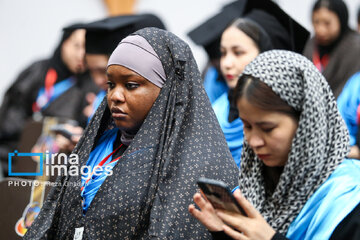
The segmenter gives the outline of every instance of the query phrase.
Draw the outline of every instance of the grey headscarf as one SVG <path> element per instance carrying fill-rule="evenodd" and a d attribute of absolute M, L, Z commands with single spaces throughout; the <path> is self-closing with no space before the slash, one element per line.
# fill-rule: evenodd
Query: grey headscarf
<path fill-rule="evenodd" d="M 272 50 L 261 54 L 245 68 L 244 73 L 260 79 L 293 108 L 301 113 L 296 134 L 292 142 L 291 151 L 278 183 L 272 195 L 267 197 L 262 171 L 264 166 L 260 159 L 256 157 L 246 141 L 244 143 L 244 148 L 241 159 L 242 159 L 239 185 L 243 194 L 261 213 L 272 227 L 281 232 L 286 233 L 290 224 L 295 218 L 309 198 L 343 160 L 348 152 L 348 135 L 346 127 L 338 111 L 335 99 L 325 79 L 312 63 L 304 57 L 292 52 L 281 50 Z"/>
<path fill-rule="evenodd" d="M 111 65 L 120 65 L 125 67 L 137 73 L 151 82 L 160 88 L 162 88 L 166 79 L 165 72 L 159 57 L 151 46 L 144 37 L 137 35 L 132 35 L 123 39 L 119 44 L 111 55 L 107 67 Z"/>

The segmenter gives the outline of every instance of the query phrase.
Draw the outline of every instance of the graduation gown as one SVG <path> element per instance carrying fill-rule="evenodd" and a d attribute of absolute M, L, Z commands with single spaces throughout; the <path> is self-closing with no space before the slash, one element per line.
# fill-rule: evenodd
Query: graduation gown
<path fill-rule="evenodd" d="M 4 165 L 4 171 L 7 171 L 7 167 L 8 153 L 13 151 L 17 148 L 17 144 L 26 123 L 33 116 L 33 104 L 36 100 L 39 90 L 43 87 L 46 74 L 51 64 L 51 59 L 35 62 L 23 71 L 5 94 L 0 110 L 0 158 Z M 87 104 L 85 96 L 90 92 L 97 92 L 98 88 L 91 79 L 89 73 L 86 72 L 80 75 L 73 76 L 74 84 L 41 111 L 41 116 L 52 116 L 61 118 L 74 120 L 78 122 L 80 126 L 85 127 L 88 119 L 83 115 L 82 111 Z M 65 79 L 59 79 L 60 82 Z"/>
<path fill-rule="evenodd" d="M 356 141 L 357 132 L 358 134 L 359 125 L 357 113 L 359 107 L 360 101 L 360 71 L 351 77 L 347 82 L 337 100 L 337 104 L 339 109 L 339 111 L 343 118 L 346 124 L 349 131 L 350 141 L 350 146 L 360 143 Z"/>
<path fill-rule="evenodd" d="M 238 170 L 231 156 L 213 110 L 202 85 L 200 73 L 188 45 L 173 34 L 156 28 L 145 28 L 135 33 L 145 38 L 155 50 L 163 65 L 167 79 L 159 95 L 135 137 L 113 169 L 113 174 L 105 179 L 91 203 L 84 217 L 83 213 L 80 194 L 80 176 L 63 176 L 58 178 L 56 187 L 51 190 L 41 211 L 23 239 L 73 239 L 76 229 L 83 228 L 83 239 L 210 239 L 207 229 L 188 213 L 188 205 L 193 202 L 192 196 L 198 190 L 196 182 L 200 176 L 222 180 L 232 187 L 237 185 Z M 106 101 L 104 100 L 93 117 L 73 153 L 78 154 L 80 166 L 86 165 L 89 155 L 104 131 L 112 127 L 113 123 Z"/>
<path fill-rule="evenodd" d="M 215 101 L 212 105 L 218 120 L 221 128 L 223 132 L 231 153 L 236 164 L 240 169 L 241 159 L 241 155 L 243 144 L 244 138 L 243 127 L 243 122 L 238 117 L 231 122 L 229 122 L 230 104 L 228 92 L 226 92 Z"/>

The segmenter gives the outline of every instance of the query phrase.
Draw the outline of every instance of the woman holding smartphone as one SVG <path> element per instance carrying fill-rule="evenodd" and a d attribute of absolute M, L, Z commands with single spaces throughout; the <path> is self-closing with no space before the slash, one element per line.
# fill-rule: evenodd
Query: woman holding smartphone
<path fill-rule="evenodd" d="M 225 233 L 230 239 L 358 239 L 360 232 L 359 218 L 360 214 L 360 162 L 346 158 L 349 149 L 347 129 L 338 111 L 334 95 L 325 79 L 312 63 L 302 56 L 292 52 L 277 50 L 273 50 L 261 54 L 246 67 L 235 88 L 235 99 L 240 118 L 243 122 L 245 138 L 239 180 L 239 189 L 233 193 L 240 206 L 244 208 L 247 216 L 231 212 L 215 210 L 211 204 L 198 193 L 194 195 L 194 200 L 201 210 L 197 210 L 193 204 L 189 206 L 189 212 L 214 233 L 215 239 L 225 239 L 217 236 Z"/>

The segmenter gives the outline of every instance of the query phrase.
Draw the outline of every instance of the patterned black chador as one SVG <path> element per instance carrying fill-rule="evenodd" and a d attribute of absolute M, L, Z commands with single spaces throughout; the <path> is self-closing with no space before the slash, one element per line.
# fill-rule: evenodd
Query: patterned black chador
<path fill-rule="evenodd" d="M 80 176 L 62 176 L 57 179 L 58 186 L 52 189 L 40 213 L 25 236 L 25 239 L 74 239 L 75 232 L 82 231 L 82 239 L 209 239 L 211 234 L 187 212 L 188 205 L 192 202 L 192 194 L 197 191 L 196 180 L 202 176 L 222 180 L 232 187 L 237 186 L 238 171 L 232 159 L 225 140 L 201 83 L 201 77 L 189 46 L 172 33 L 155 28 L 145 28 L 133 34 L 142 36 L 151 46 L 162 63 L 166 79 L 157 98 L 136 134 L 112 170 L 113 174 L 107 177 L 97 192 L 85 214 L 83 212 L 80 186 L 74 187 L 72 183 L 81 183 Z M 114 121 L 105 98 L 87 128 L 84 135 L 73 152 L 79 156 L 81 166 L 86 165 L 90 155 L 96 148 L 105 132 L 114 127 Z M 121 142 L 123 138 L 119 137 L 114 142 Z"/>

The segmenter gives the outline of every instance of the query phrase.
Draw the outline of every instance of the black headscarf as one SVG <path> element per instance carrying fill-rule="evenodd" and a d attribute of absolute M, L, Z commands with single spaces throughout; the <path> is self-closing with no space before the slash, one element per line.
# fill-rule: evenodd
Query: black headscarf
<path fill-rule="evenodd" d="M 325 8 L 336 14 L 339 19 L 340 25 L 340 31 L 339 35 L 333 42 L 328 45 L 325 46 L 317 44 L 318 46 L 320 57 L 324 55 L 329 53 L 335 48 L 342 38 L 350 29 L 348 25 L 348 10 L 346 5 L 343 0 L 318 0 L 314 5 L 312 11 L 312 13 L 321 8 Z"/>
<path fill-rule="evenodd" d="M 80 187 L 68 187 L 72 184 L 80 183 L 80 177 L 63 177 L 57 180 L 59 187 L 53 188 L 39 215 L 27 233 L 25 239 L 49 238 L 54 239 L 66 239 L 74 237 L 74 229 L 84 226 L 84 239 L 209 239 L 210 235 L 204 227 L 188 213 L 187 209 L 197 188 L 196 181 L 201 176 L 222 180 L 228 183 L 230 187 L 237 185 L 238 170 L 232 158 L 221 130 L 201 82 L 201 77 L 196 63 L 188 45 L 172 33 L 155 28 L 145 28 L 134 33 L 145 38 L 153 48 L 162 62 L 167 79 L 158 97 L 132 142 L 114 168 L 112 176 L 108 176 L 97 193 L 84 217 L 83 218 L 80 196 Z M 84 135 L 73 152 L 79 155 L 80 165 L 85 165 L 91 151 L 97 140 L 106 129 L 114 125 L 105 98 L 87 128 Z"/>

